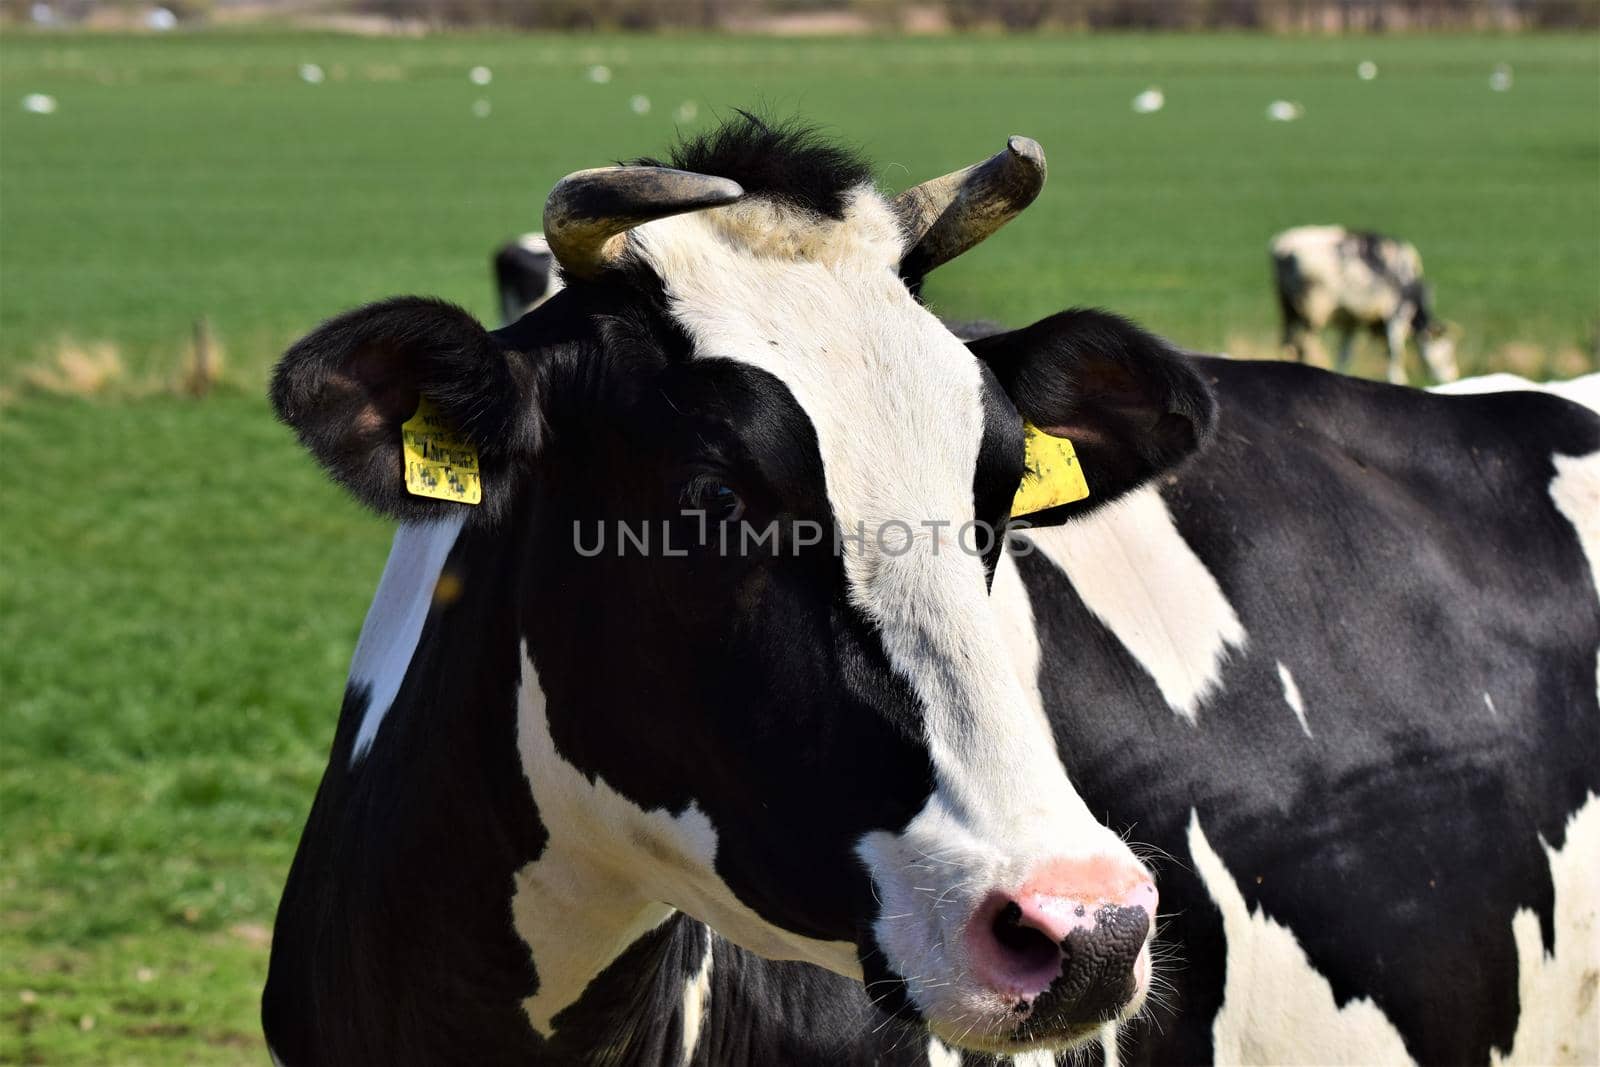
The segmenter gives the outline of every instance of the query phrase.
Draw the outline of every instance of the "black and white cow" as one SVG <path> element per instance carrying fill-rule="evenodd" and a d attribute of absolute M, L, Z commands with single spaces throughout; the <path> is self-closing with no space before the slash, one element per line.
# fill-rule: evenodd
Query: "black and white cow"
<path fill-rule="evenodd" d="M 510 325 L 554 295 L 563 286 L 555 259 L 543 234 L 531 231 L 497 249 L 492 258 L 492 266 L 503 325 Z"/>
<path fill-rule="evenodd" d="M 551 195 L 545 230 L 571 284 L 513 327 L 490 333 L 453 306 L 405 297 L 336 317 L 291 349 L 274 378 L 274 404 L 336 480 L 402 525 L 357 647 L 331 757 L 279 910 L 263 1022 L 281 1063 L 737 1063 L 1049 1063 L 1064 1049 L 1109 1062 L 1553 1062 L 1593 1057 L 1600 772 L 1600 418 L 1541 393 L 1445 398 L 1301 367 L 1186 357 L 1113 315 L 1075 310 L 964 345 L 909 295 L 899 271 L 932 269 L 999 227 L 1039 191 L 1044 160 L 1021 138 L 994 159 L 887 200 L 859 162 L 800 133 L 742 120 L 678 149 L 668 170 L 650 162 L 572 175 Z M 477 455 L 483 501 L 475 507 L 406 494 L 400 431 L 422 397 Z M 967 532 L 1006 523 L 1024 473 L 1024 421 L 1075 443 L 1091 496 L 1031 513 L 1032 530 L 987 545 Z M 758 551 L 728 551 L 730 530 L 771 536 Z"/>
<path fill-rule="evenodd" d="M 1388 376 L 1391 383 L 1406 384 L 1405 345 L 1412 338 L 1435 381 L 1448 382 L 1458 377 L 1453 342 L 1445 325 L 1433 317 L 1430 294 L 1422 275 L 1422 261 L 1414 245 L 1390 237 L 1333 226 L 1304 226 L 1287 230 L 1273 237 L 1270 248 L 1283 322 L 1283 342 L 1303 362 L 1311 349 L 1320 347 L 1317 334 L 1332 323 L 1342 334 L 1336 366 L 1343 373 L 1348 367 L 1357 330 L 1366 327 L 1385 340 L 1389 359 Z"/>

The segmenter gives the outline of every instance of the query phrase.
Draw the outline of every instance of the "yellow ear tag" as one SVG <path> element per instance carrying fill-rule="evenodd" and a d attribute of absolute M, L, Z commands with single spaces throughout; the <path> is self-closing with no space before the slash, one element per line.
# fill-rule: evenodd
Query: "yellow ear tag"
<path fill-rule="evenodd" d="M 415 414 L 401 426 L 406 489 L 413 495 L 475 505 L 481 503 L 482 495 L 478 453 L 475 447 L 446 424 L 430 400 L 422 396 Z"/>
<path fill-rule="evenodd" d="M 1087 498 L 1090 492 L 1071 440 L 1049 435 L 1025 420 L 1025 471 L 1012 505 L 1011 516 L 1015 518 Z"/>

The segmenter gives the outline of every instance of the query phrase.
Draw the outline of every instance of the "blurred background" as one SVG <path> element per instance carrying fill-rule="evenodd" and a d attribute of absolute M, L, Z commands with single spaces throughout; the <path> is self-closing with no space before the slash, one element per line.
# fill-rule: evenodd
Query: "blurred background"
<path fill-rule="evenodd" d="M 740 107 L 808 118 L 877 161 L 881 183 L 894 190 L 993 154 L 1013 132 L 1038 138 L 1050 158 L 1046 193 L 1014 225 L 932 277 L 925 295 L 939 313 L 1021 324 L 1074 304 L 1119 311 L 1191 348 L 1277 359 L 1280 331 L 1267 240 L 1293 224 L 1336 223 L 1399 235 L 1419 247 L 1439 314 L 1456 324 L 1462 370 L 1565 378 L 1597 369 L 1600 308 L 1600 0 L 283 0 L 194 0 L 157 4 L 0 3 L 0 590 L 0 1063 L 263 1063 L 256 1013 L 276 899 L 325 761 L 351 650 L 392 532 L 332 487 L 269 414 L 263 388 L 275 355 L 325 316 L 386 294 L 437 293 L 497 324 L 490 253 L 539 221 L 544 194 L 564 172 L 652 152 Z M 1359 343 L 1354 372 L 1382 376 L 1381 344 Z"/>

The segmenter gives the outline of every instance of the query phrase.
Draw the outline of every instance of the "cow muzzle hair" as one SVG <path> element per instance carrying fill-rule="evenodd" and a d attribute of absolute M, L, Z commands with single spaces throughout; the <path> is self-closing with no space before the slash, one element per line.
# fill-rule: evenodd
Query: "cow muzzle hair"
<path fill-rule="evenodd" d="M 972 979 L 985 997 L 996 993 L 1007 999 L 1017 1024 L 1011 1040 L 1031 1043 L 1067 1040 L 1121 1017 L 1148 986 L 1150 961 L 1147 949 L 1158 897 L 1153 881 L 1143 871 L 1100 860 L 1088 863 L 1056 862 L 1047 864 L 1016 892 L 991 891 L 968 920 L 964 934 Z"/>
<path fill-rule="evenodd" d="M 1013 841 L 1009 857 L 970 839 L 930 840 L 914 825 L 907 834 L 880 837 L 863 852 L 881 905 L 865 967 L 869 993 L 883 1006 L 920 1019 L 946 1044 L 981 1051 L 1013 1053 L 1034 1049 L 1066 1050 L 1096 1036 L 1106 1023 L 1128 1021 L 1144 1007 L 1152 983 L 1152 941 L 1159 896 L 1150 872 L 1111 831 L 1050 834 L 1056 844 L 1076 836 L 1086 850 L 1061 856 L 1039 840 Z"/>

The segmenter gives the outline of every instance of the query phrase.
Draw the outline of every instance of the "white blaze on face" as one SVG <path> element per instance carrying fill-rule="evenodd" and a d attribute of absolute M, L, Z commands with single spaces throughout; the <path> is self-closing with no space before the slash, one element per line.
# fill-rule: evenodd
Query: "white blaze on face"
<path fill-rule="evenodd" d="M 844 540 L 844 566 L 850 598 L 877 629 L 890 662 L 919 696 L 937 785 L 925 808 L 902 833 L 870 833 L 858 847 L 883 904 L 876 937 L 919 1008 L 933 1016 L 971 1013 L 962 925 L 979 899 L 991 889 L 1015 889 L 1046 857 L 1110 855 L 1136 862 L 1115 835 L 1095 821 L 1068 782 L 1046 723 L 1022 685 L 988 594 L 981 560 L 960 550 L 955 532 L 973 517 L 973 483 L 983 431 L 980 370 L 967 348 L 907 292 L 896 271 L 904 240 L 895 218 L 879 194 L 865 187 L 851 194 L 843 221 L 797 216 L 794 210 L 759 200 L 646 224 L 633 232 L 635 247 L 663 281 L 672 313 L 693 340 L 698 357 L 734 360 L 771 373 L 789 389 L 816 429 L 833 515 L 847 535 L 865 529 L 865 540 Z M 922 524 L 949 523 L 937 536 Z"/>

